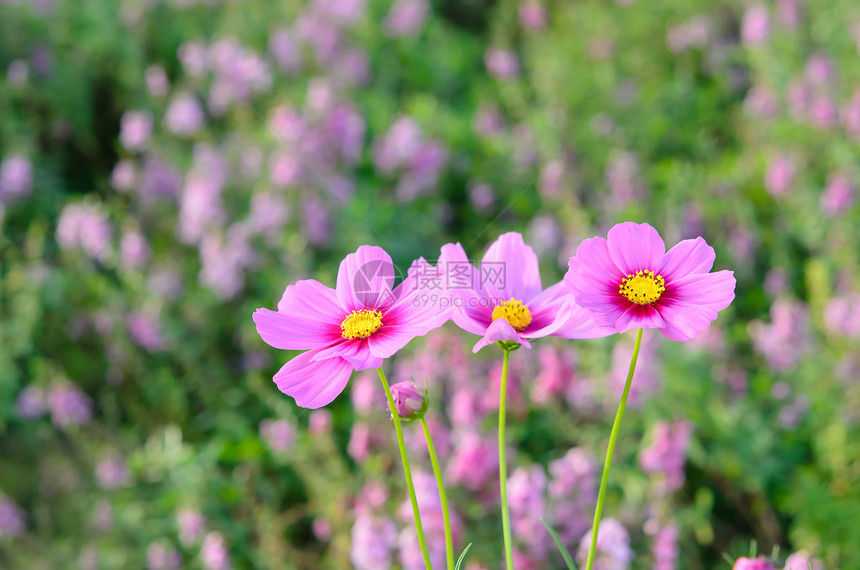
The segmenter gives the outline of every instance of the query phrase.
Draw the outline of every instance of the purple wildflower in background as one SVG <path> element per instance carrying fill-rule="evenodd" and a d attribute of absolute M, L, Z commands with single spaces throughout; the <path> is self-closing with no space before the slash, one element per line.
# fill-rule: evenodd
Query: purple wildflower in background
<path fill-rule="evenodd" d="M 598 531 L 595 557 L 593 570 L 628 570 L 634 554 L 630 546 L 630 540 L 628 532 L 620 522 L 612 518 L 607 518 L 602 521 Z M 591 537 L 591 530 L 582 537 L 577 554 L 578 562 L 584 565 L 590 545 Z"/>
<path fill-rule="evenodd" d="M 561 160 L 556 160 L 551 161 L 544 166 L 541 171 L 538 183 L 538 189 L 544 197 L 553 199 L 562 197 L 562 186 L 564 174 L 564 166 Z"/>
<path fill-rule="evenodd" d="M 202 240 L 208 229 L 218 228 L 225 222 L 226 214 L 222 201 L 221 194 L 226 182 L 227 170 L 226 160 L 220 150 L 213 147 L 207 143 L 200 143 L 194 147 L 193 166 L 186 177 L 179 201 L 179 224 L 178 231 L 180 239 L 189 244 L 198 243 Z"/>
<path fill-rule="evenodd" d="M 80 249 L 87 255 L 93 259 L 105 261 L 110 254 L 111 230 L 107 217 L 100 209 L 92 205 L 79 203 L 66 205 L 61 212 L 56 231 L 56 239 L 59 246 L 64 250 Z"/>
<path fill-rule="evenodd" d="M 855 189 L 851 181 L 847 176 L 841 174 L 837 174 L 830 177 L 820 199 L 820 210 L 827 218 L 833 218 L 852 206 L 856 200 L 856 194 Z"/>
<path fill-rule="evenodd" d="M 682 241 L 667 252 L 659 233 L 651 225 L 626 222 L 610 228 L 607 239 L 597 237 L 584 240 L 570 260 L 570 269 L 565 276 L 565 281 L 575 296 L 576 303 L 591 312 L 597 325 L 613 328 L 620 334 L 634 328 L 657 328 L 670 340 L 687 341 L 709 326 L 734 298 L 735 280 L 732 271 L 710 272 L 715 259 L 715 252 L 701 237 Z"/>
<path fill-rule="evenodd" d="M 50 385 L 47 392 L 47 402 L 53 424 L 61 428 L 70 426 L 86 424 L 92 420 L 92 400 L 76 386 L 70 383 L 62 381 L 57 381 Z"/>
<path fill-rule="evenodd" d="M 200 253 L 201 267 L 199 278 L 201 284 L 213 290 L 219 298 L 226 300 L 234 298 L 244 288 L 244 271 L 256 265 L 256 255 L 250 243 L 252 235 L 249 228 L 243 224 L 237 223 L 229 227 L 224 235 L 217 233 L 209 233 L 204 236 L 200 244 Z"/>
<path fill-rule="evenodd" d="M 827 129 L 835 125 L 838 119 L 838 110 L 834 102 L 827 96 L 823 94 L 819 94 L 814 96 L 808 109 L 808 116 L 810 123 L 814 128 L 822 130 Z"/>
<path fill-rule="evenodd" d="M 429 473 L 418 470 L 413 473 L 416 496 L 431 560 L 434 568 L 444 568 L 446 559 L 443 512 L 435 478 Z M 397 539 L 399 550 L 399 559 L 404 570 L 424 570 L 426 566 L 420 550 L 415 529 L 407 525 L 400 532 Z M 456 544 L 462 531 L 462 524 L 456 512 L 451 511 L 450 515 L 453 540 Z M 404 522 L 412 518 L 412 509 L 409 499 L 400 504 L 398 515 Z"/>
<path fill-rule="evenodd" d="M 301 53 L 291 30 L 287 28 L 280 28 L 271 32 L 269 36 L 268 49 L 277 65 L 285 72 L 291 74 L 297 73 L 301 68 Z"/>
<path fill-rule="evenodd" d="M 860 339 L 860 293 L 839 295 L 829 300 L 826 305 L 824 311 L 824 321 L 827 328 L 830 332 L 849 338 Z M 24 393 L 22 391 L 19 402 Z"/>
<path fill-rule="evenodd" d="M 164 541 L 157 541 L 149 544 L 146 551 L 147 566 L 147 570 L 172 570 L 180 568 L 182 563 L 182 558 L 178 550 L 170 546 Z"/>
<path fill-rule="evenodd" d="M 766 7 L 760 4 L 756 4 L 748 9 L 743 18 L 741 25 L 741 39 L 744 44 L 748 46 L 756 46 L 760 45 L 766 41 L 770 33 L 771 22 L 770 21 L 770 15 Z"/>
<path fill-rule="evenodd" d="M 205 122 L 205 113 L 201 104 L 193 95 L 186 93 L 179 93 L 172 98 L 165 112 L 164 123 L 168 131 L 180 137 L 187 138 L 192 137 L 201 130 Z"/>
<path fill-rule="evenodd" d="M 191 508 L 184 508 L 177 512 L 177 521 L 179 537 L 180 541 L 186 548 L 199 542 L 202 538 L 205 531 L 206 522 L 204 516 L 199 510 Z"/>
<path fill-rule="evenodd" d="M 549 336 L 568 338 L 600 338 L 613 332 L 596 326 L 589 313 L 575 304 L 561 282 L 544 289 L 541 283 L 537 257 L 532 248 L 526 245 L 520 233 L 511 232 L 502 235 L 488 248 L 478 268 L 473 267 L 460 244 L 448 244 L 442 248 L 440 264 L 445 266 L 448 292 L 453 295 L 451 301 L 455 308 L 451 318 L 460 328 L 482 337 L 473 348 L 473 352 L 499 341 L 509 341 L 531 348 L 529 340 Z"/>
<path fill-rule="evenodd" d="M 549 514 L 548 521 L 565 544 L 575 544 L 591 526 L 593 506 L 597 497 L 597 485 L 598 467 L 590 452 L 582 447 L 571 448 L 564 456 L 549 463 L 548 468 L 550 479 L 547 490 L 548 494 Z"/>
<path fill-rule="evenodd" d="M 125 149 L 129 151 L 142 151 L 148 146 L 152 131 L 153 122 L 153 118 L 151 113 L 147 111 L 127 111 L 122 116 L 120 122 L 120 131 L 119 138 L 120 142 Z"/>
<path fill-rule="evenodd" d="M 494 437 L 486 437 L 476 432 L 468 431 L 455 434 L 454 447 L 448 460 L 446 480 L 455 485 L 460 485 L 471 491 L 480 492 L 496 491 L 489 486 L 498 472 L 498 464 L 497 443 Z"/>
<path fill-rule="evenodd" d="M 113 457 L 108 457 L 99 461 L 95 469 L 96 478 L 100 486 L 106 490 L 114 490 L 128 485 L 130 478 L 130 473 L 127 465 L 125 461 L 119 458 Z"/>
<path fill-rule="evenodd" d="M 430 10 L 430 6 L 427 0 L 397 0 L 392 6 L 389 12 L 383 22 L 383 27 L 388 35 L 392 37 L 411 36 L 415 36 L 419 34 Z"/>
<path fill-rule="evenodd" d="M 776 0 L 775 4 L 776 18 L 780 25 L 787 30 L 795 30 L 801 19 L 801 12 L 799 4 L 799 0 Z"/>
<path fill-rule="evenodd" d="M 606 167 L 606 182 L 610 189 L 610 194 L 607 198 L 605 208 L 611 212 L 620 212 L 629 203 L 642 200 L 647 196 L 647 189 L 641 178 L 641 169 L 639 161 L 635 154 L 627 151 L 618 151 L 613 154 Z"/>
<path fill-rule="evenodd" d="M 509 80 L 518 76 L 520 72 L 520 63 L 517 54 L 513 51 L 497 47 L 489 47 L 485 53 L 484 58 L 485 64 L 490 75 L 499 80 Z"/>
<path fill-rule="evenodd" d="M 22 85 L 26 83 L 29 77 L 30 70 L 28 65 L 25 61 L 18 59 L 11 61 L 7 69 L 7 80 L 14 85 Z"/>
<path fill-rule="evenodd" d="M 428 333 L 448 320 L 448 312 L 438 311 L 430 304 L 414 303 L 418 292 L 416 280 L 411 274 L 394 289 L 394 267 L 388 254 L 379 247 L 363 246 L 343 260 L 339 268 L 336 289 L 331 289 L 314 280 L 303 280 L 287 287 L 276 311 L 260 308 L 253 314 L 258 332 L 267 344 L 283 350 L 307 350 L 283 366 L 273 379 L 280 390 L 295 399 L 300 407 L 318 408 L 328 404 L 343 391 L 352 372 L 381 366 L 383 359 L 391 356 L 414 338 Z"/>
<path fill-rule="evenodd" d="M 373 162 L 377 170 L 383 173 L 390 173 L 410 162 L 417 153 L 422 143 L 422 136 L 421 129 L 413 118 L 406 116 L 401 116 L 394 121 L 384 136 L 374 142 L 373 153 Z"/>
<path fill-rule="evenodd" d="M 765 176 L 765 188 L 772 196 L 777 197 L 783 196 L 791 185 L 796 174 L 796 167 L 793 161 L 789 158 L 783 155 L 778 155 L 769 162 Z"/>
<path fill-rule="evenodd" d="M 654 557 L 654 561 L 653 570 L 677 570 L 680 551 L 678 542 L 679 538 L 679 531 L 677 526 L 670 524 L 659 529 L 654 536 L 651 550 Z"/>
<path fill-rule="evenodd" d="M 836 71 L 832 60 L 826 53 L 814 53 L 807 58 L 804 70 L 804 76 L 809 85 L 816 87 L 827 87 L 836 80 Z"/>
<path fill-rule="evenodd" d="M 145 80 L 148 93 L 154 97 L 164 97 L 168 92 L 170 87 L 170 83 L 164 68 L 159 65 L 151 65 L 146 69 L 145 76 Z"/>
<path fill-rule="evenodd" d="M 484 183 L 480 183 L 473 186 L 469 191 L 469 200 L 472 206 L 476 211 L 483 212 L 489 211 L 492 207 L 495 201 L 495 195 L 492 187 Z"/>
<path fill-rule="evenodd" d="M 128 230 L 124 232 L 120 241 L 119 252 L 119 263 L 121 267 L 127 270 L 131 270 L 140 269 L 149 260 L 150 254 L 150 249 L 146 239 L 138 230 Z"/>
<path fill-rule="evenodd" d="M 44 390 L 37 386 L 31 385 L 25 388 L 18 396 L 16 400 L 16 409 L 19 416 L 25 419 L 32 419 L 40 417 L 46 412 L 46 396 Z"/>
<path fill-rule="evenodd" d="M 292 446 L 296 438 L 295 428 L 286 419 L 265 419 L 259 423 L 259 430 L 260 436 L 267 444 L 272 451 L 276 453 L 282 453 L 288 450 Z"/>
<path fill-rule="evenodd" d="M 0 495 L 0 539 L 7 537 L 17 537 L 23 535 L 26 530 L 26 525 L 24 512 L 10 499 Z"/>
<path fill-rule="evenodd" d="M 750 322 L 748 326 L 749 333 L 752 339 L 754 349 L 762 355 L 770 368 L 775 372 L 786 372 L 794 369 L 800 359 L 809 349 L 812 342 L 809 311 L 804 303 L 784 298 L 780 298 L 775 301 L 771 307 L 770 312 L 771 322 L 767 324 L 757 321 Z"/>
<path fill-rule="evenodd" d="M 284 228 L 289 218 L 290 207 L 283 195 L 267 192 L 254 193 L 251 199 L 250 210 L 248 218 L 248 222 L 254 233 L 262 235 L 274 241 Z"/>
<path fill-rule="evenodd" d="M 155 316 L 141 311 L 134 311 L 127 316 L 126 321 L 127 329 L 132 340 L 141 347 L 152 353 L 161 351 L 165 349 L 166 344 L 157 319 Z"/>
<path fill-rule="evenodd" d="M 636 383 L 631 385 L 629 390 L 628 403 L 632 408 L 638 408 L 650 397 L 660 391 L 663 377 L 657 352 L 661 339 L 653 335 L 647 335 L 641 341 L 636 370 Z M 608 386 L 611 393 L 619 399 L 624 389 L 634 348 L 634 339 L 625 337 L 618 340 L 613 347 L 611 355 L 611 365 L 607 374 Z"/>
<path fill-rule="evenodd" d="M 433 190 L 438 182 L 438 178 L 447 160 L 447 150 L 441 145 L 432 141 L 422 143 L 408 164 L 399 181 L 395 192 L 399 202 L 408 202 Z"/>
<path fill-rule="evenodd" d="M 691 49 L 705 48 L 713 38 L 715 26 L 712 18 L 707 15 L 696 15 L 673 27 L 667 31 L 666 42 L 670 51 L 675 54 L 680 54 Z"/>
<path fill-rule="evenodd" d="M 172 199 L 176 198 L 182 188 L 183 178 L 181 174 L 157 156 L 147 155 L 140 170 L 141 174 L 138 191 L 139 196 L 146 202 L 156 198 L 167 198 Z"/>
<path fill-rule="evenodd" d="M 223 536 L 220 532 L 213 531 L 206 534 L 203 540 L 200 552 L 200 558 L 203 565 L 206 570 L 230 570 L 232 566 L 226 542 Z"/>
<path fill-rule="evenodd" d="M 29 158 L 22 154 L 12 154 L 4 157 L 0 165 L 0 204 L 7 198 L 17 198 L 25 196 L 31 192 L 33 180 L 32 165 Z"/>
<path fill-rule="evenodd" d="M 92 524 L 94 529 L 99 532 L 104 533 L 109 532 L 114 526 L 114 512 L 112 504 L 108 501 L 103 499 L 97 502 L 93 511 L 92 518 Z"/>
<path fill-rule="evenodd" d="M 391 558 L 396 546 L 397 536 L 396 525 L 392 519 L 385 517 L 378 517 L 368 513 L 363 513 L 358 515 L 352 527 L 351 534 L 350 561 L 356 570 L 377 570 L 391 567 Z"/>
<path fill-rule="evenodd" d="M 857 89 L 850 100 L 840 109 L 840 118 L 842 125 L 849 137 L 856 141 L 860 139 L 860 89 Z"/>
<path fill-rule="evenodd" d="M 544 8 L 538 0 L 522 0 L 519 5 L 518 14 L 520 24 L 526 29 L 533 30 L 542 30 L 546 25 L 546 13 Z"/>
<path fill-rule="evenodd" d="M 529 555 L 542 560 L 547 556 L 551 545 L 551 537 L 545 528 L 541 519 L 547 517 L 549 506 L 546 500 L 546 489 L 548 481 L 546 472 L 541 465 L 533 465 L 528 468 L 518 466 L 508 479 L 507 486 L 512 532 L 515 537 L 519 537 L 522 542 L 521 546 Z"/>
<path fill-rule="evenodd" d="M 673 423 L 658 421 L 653 427 L 653 442 L 641 452 L 639 460 L 644 472 L 661 475 L 661 492 L 670 493 L 678 490 L 683 486 L 685 478 L 684 471 L 687 449 L 692 432 L 692 425 L 688 422 L 684 421 Z"/>

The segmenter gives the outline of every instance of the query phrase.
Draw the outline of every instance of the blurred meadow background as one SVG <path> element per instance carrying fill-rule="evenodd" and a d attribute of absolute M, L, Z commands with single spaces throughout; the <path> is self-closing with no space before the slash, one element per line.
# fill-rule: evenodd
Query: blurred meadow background
<path fill-rule="evenodd" d="M 520 230 L 540 257 L 545 285 L 560 279 L 579 242 L 625 220 L 651 223 L 671 244 L 701 234 L 717 251 L 716 269 L 735 270 L 738 297 L 711 327 L 689 343 L 673 343 L 648 330 L 616 453 L 604 516 L 612 518 L 604 569 L 728 569 L 722 555 L 744 556 L 755 539 L 760 552 L 806 550 L 830 569 L 860 568 L 860 208 L 860 7 L 855 0 L 279 0 L 0 0 L 0 569 L 421 569 L 421 563 L 384 396 L 374 372 L 354 374 L 346 393 L 322 411 L 300 409 L 272 383 L 272 374 L 292 355 L 264 345 L 250 320 L 254 308 L 275 306 L 286 285 L 309 276 L 333 287 L 339 260 L 362 244 L 381 245 L 404 272 L 415 257 L 435 258 L 444 242 L 460 241 L 475 261 L 500 233 Z M 572 553 L 590 526 L 602 458 L 633 346 L 631 334 L 592 341 L 545 340 L 513 354 L 509 389 L 510 495 L 518 569 L 563 568 L 540 516 L 553 524 Z M 499 569 L 502 558 L 495 431 L 500 351 L 471 354 L 472 339 L 448 323 L 384 364 L 392 382 L 427 379 L 432 399 L 429 415 L 452 499 L 457 550 L 472 542 L 467 569 Z M 431 550 L 443 549 L 436 491 L 419 426 L 412 424 L 406 432 Z"/>

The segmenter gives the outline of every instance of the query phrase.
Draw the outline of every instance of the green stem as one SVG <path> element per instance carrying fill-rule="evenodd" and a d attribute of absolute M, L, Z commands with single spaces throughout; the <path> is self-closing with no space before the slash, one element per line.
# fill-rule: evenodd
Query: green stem
<path fill-rule="evenodd" d="M 422 424 L 427 444 L 429 455 L 436 480 L 439 493 L 443 517 L 446 548 L 446 559 L 448 570 L 454 570 L 454 559 L 453 544 L 447 496 L 432 438 L 426 419 L 422 416 L 420 419 Z"/>
<path fill-rule="evenodd" d="M 504 351 L 502 372 L 500 386 L 499 413 L 498 441 L 499 453 L 499 468 L 500 488 L 501 510 L 503 526 L 503 533 L 507 570 L 513 570 L 512 542 L 509 512 L 506 487 L 507 481 L 505 433 L 506 399 L 506 388 L 510 350 L 505 347 Z"/>
<path fill-rule="evenodd" d="M 610 436 L 596 507 L 591 534 L 591 540 L 585 570 L 592 570 L 595 556 L 599 525 L 601 518 L 610 468 L 620 424 L 626 404 L 639 352 L 643 331 L 641 327 L 637 332 L 632 358 L 627 378 L 613 425 Z"/>
<path fill-rule="evenodd" d="M 432 565 L 425 538 L 408 458 L 405 445 L 400 417 L 397 412 L 392 394 L 384 372 L 380 366 L 378 371 L 389 405 L 394 424 L 408 491 L 413 511 L 415 526 L 421 551 L 424 559 L 425 565 L 428 570 L 432 570 Z"/>

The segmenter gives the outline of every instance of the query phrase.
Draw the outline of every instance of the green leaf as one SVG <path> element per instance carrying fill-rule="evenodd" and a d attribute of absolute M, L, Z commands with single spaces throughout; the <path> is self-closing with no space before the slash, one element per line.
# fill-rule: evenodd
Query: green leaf
<path fill-rule="evenodd" d="M 461 554 L 456 564 L 455 569 L 456 570 L 460 570 L 462 564 L 466 556 L 472 545 L 472 543 L 469 543 Z"/>
<path fill-rule="evenodd" d="M 541 517 L 541 521 L 551 535 L 555 543 L 562 555 L 569 570 L 577 570 L 567 550 L 564 546 L 560 538 L 554 529 L 547 523 L 543 517 Z"/>

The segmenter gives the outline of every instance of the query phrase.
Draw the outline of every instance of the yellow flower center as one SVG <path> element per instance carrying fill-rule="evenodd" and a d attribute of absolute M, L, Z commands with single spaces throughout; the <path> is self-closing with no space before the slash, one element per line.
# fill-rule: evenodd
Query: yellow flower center
<path fill-rule="evenodd" d="M 633 274 L 628 274 L 626 278 L 623 278 L 618 292 L 632 302 L 641 305 L 645 305 L 653 303 L 659 299 L 665 290 L 665 281 L 663 277 L 655 274 L 649 270 L 641 270 Z"/>
<path fill-rule="evenodd" d="M 377 310 L 362 309 L 353 311 L 341 322 L 342 337 L 346 339 L 363 338 L 367 338 L 377 331 L 383 324 L 381 319 L 382 313 Z"/>
<path fill-rule="evenodd" d="M 529 308 L 520 301 L 513 298 L 494 307 L 492 313 L 492 317 L 493 321 L 503 318 L 517 331 L 522 331 L 531 323 L 532 317 Z"/>

